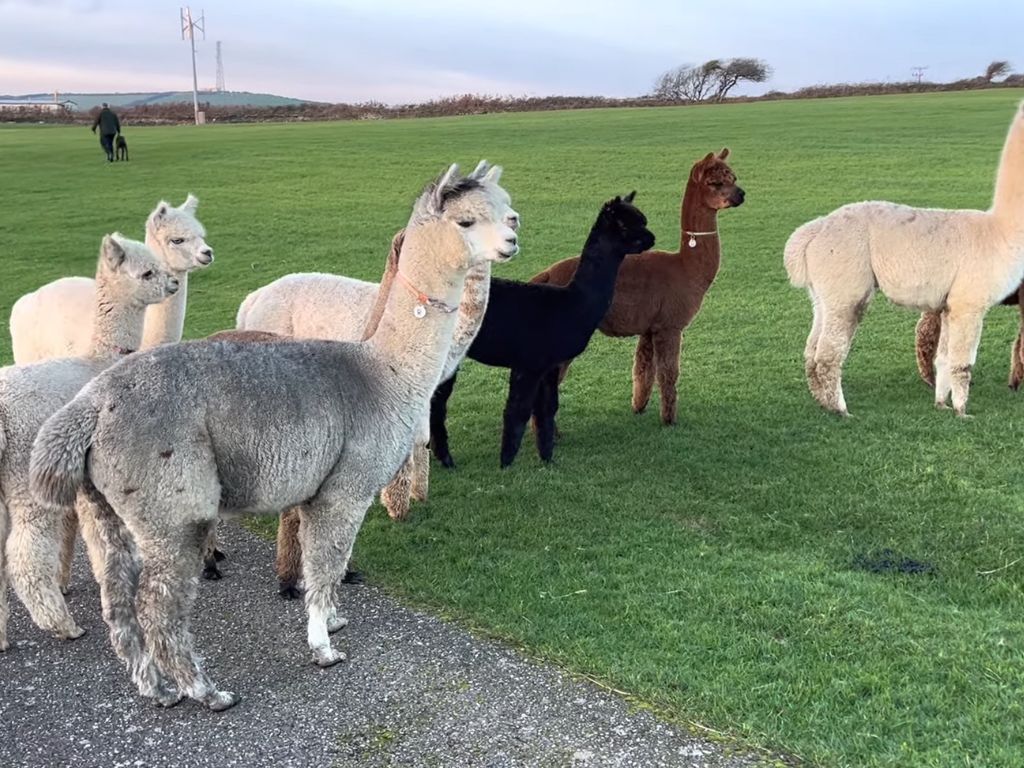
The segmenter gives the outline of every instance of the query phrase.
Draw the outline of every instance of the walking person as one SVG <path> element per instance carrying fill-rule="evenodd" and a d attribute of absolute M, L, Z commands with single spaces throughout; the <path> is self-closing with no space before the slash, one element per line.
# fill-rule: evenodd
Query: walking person
<path fill-rule="evenodd" d="M 95 133 L 98 126 L 100 130 L 100 143 L 106 153 L 109 162 L 114 162 L 114 137 L 120 133 L 120 123 L 116 114 L 111 110 L 106 102 L 103 102 L 101 110 L 96 117 L 92 126 L 91 130 Z"/>

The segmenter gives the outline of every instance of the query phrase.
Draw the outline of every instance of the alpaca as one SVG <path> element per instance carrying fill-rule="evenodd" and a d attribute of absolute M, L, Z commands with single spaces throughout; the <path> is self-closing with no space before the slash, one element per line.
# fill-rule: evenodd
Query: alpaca
<path fill-rule="evenodd" d="M 805 370 L 811 394 L 826 409 L 846 416 L 848 412 L 841 381 L 842 368 L 858 323 L 877 288 L 894 303 L 924 311 L 941 312 L 941 327 L 936 362 L 935 405 L 945 409 L 950 396 L 955 414 L 965 417 L 972 371 L 985 313 L 1021 284 L 1024 269 L 1024 104 L 1017 109 L 1007 135 L 997 175 L 993 204 L 988 211 L 915 208 L 888 202 L 871 201 L 846 205 L 797 229 L 786 243 L 784 261 L 791 284 L 808 289 L 813 309 L 813 323 L 805 348 Z"/>
<path fill-rule="evenodd" d="M 509 260 L 517 249 L 515 232 L 490 216 L 489 196 L 479 181 L 459 176 L 455 164 L 417 199 L 405 233 L 401 279 L 416 289 L 391 291 L 376 334 L 366 342 L 291 341 L 256 343 L 193 341 L 139 353 L 104 372 L 42 427 L 33 448 L 30 483 L 39 502 L 67 505 L 82 485 L 105 503 L 97 521 L 106 533 L 106 617 L 116 651 L 126 663 L 141 693 L 169 707 L 186 695 L 217 711 L 233 706 L 239 696 L 216 688 L 194 654 L 188 614 L 195 598 L 203 544 L 220 513 L 272 513 L 301 504 L 300 537 L 303 545 L 309 646 L 318 665 L 328 667 L 345 659 L 330 643 L 329 633 L 343 627 L 334 602 L 334 586 L 345 570 L 356 534 L 375 493 L 388 482 L 408 455 L 414 432 L 445 365 L 467 270 L 487 260 Z M 11 553 L 10 571 L 18 594 L 41 564 L 31 553 L 46 551 L 54 539 L 54 520 L 39 519 L 20 537 L 22 545 Z M 31 599 L 26 602 L 34 618 L 46 608 Z M 125 543 L 130 538 L 140 557 Z"/>
<path fill-rule="evenodd" d="M 919 373 L 923 381 L 929 386 L 935 388 L 935 356 L 937 351 L 941 327 L 941 312 L 926 312 L 921 314 L 915 329 L 915 348 Z M 1010 389 L 1017 391 L 1024 380 L 1024 283 L 999 303 L 1005 306 L 1017 306 L 1021 316 L 1019 330 L 1010 350 L 1010 368 L 1008 383 Z"/>
<path fill-rule="evenodd" d="M 504 412 L 500 459 L 502 469 L 510 466 L 519 450 L 535 399 L 543 403 L 538 419 L 537 444 L 542 461 L 552 461 L 557 394 L 549 392 L 551 377 L 557 378 L 559 364 L 582 353 L 611 303 L 617 274 L 625 255 L 649 249 L 655 243 L 645 217 L 632 203 L 635 192 L 623 198 L 617 197 L 603 205 L 585 243 L 578 272 L 567 286 L 539 285 L 492 278 L 490 302 L 479 332 L 469 349 L 468 357 L 487 365 L 510 368 L 509 390 Z M 450 457 L 443 417 L 454 382 L 449 378 L 432 399 L 432 423 L 438 427 L 433 439 L 438 458 Z"/>
<path fill-rule="evenodd" d="M 49 360 L 24 366 L 10 366 L 0 370 L 0 650 L 6 649 L 7 589 L 4 563 L 9 524 L 13 526 L 12 540 L 19 536 L 19 521 L 41 515 L 39 505 L 31 499 L 28 486 L 31 446 L 38 430 L 45 420 L 73 398 L 88 381 L 104 369 L 137 348 L 142 339 L 143 321 L 147 305 L 164 300 L 178 288 L 177 279 L 146 246 L 115 233 L 104 238 L 97 267 L 92 339 L 87 356 Z M 27 588 L 49 596 L 49 611 L 40 617 L 40 625 L 64 638 L 76 638 L 84 632 L 73 621 L 57 586 L 66 586 L 71 560 L 62 556 L 59 571 L 45 572 L 45 578 L 29 584 Z M 74 514 L 67 508 L 62 515 L 62 536 L 67 529 L 66 518 Z M 90 548 L 94 571 L 98 570 L 97 551 Z"/>
<path fill-rule="evenodd" d="M 88 355 L 92 336 L 89 320 L 94 304 L 95 285 L 90 278 L 66 276 L 19 298 L 12 308 L 10 322 L 14 361 L 19 365 L 56 357 Z M 199 200 L 191 194 L 179 208 L 161 200 L 146 221 L 145 243 L 177 277 L 180 288 L 173 297 L 147 310 L 145 328 L 141 349 L 181 340 L 186 306 L 188 273 L 213 263 L 213 251 L 205 240 L 205 229 L 195 216 Z"/>
<path fill-rule="evenodd" d="M 735 174 L 726 162 L 730 150 L 725 148 L 717 155 L 710 153 L 692 166 L 681 202 L 681 242 L 678 252 L 653 251 L 628 255 L 620 269 L 611 307 L 598 327 L 602 333 L 612 337 L 639 336 L 634 359 L 632 407 L 634 413 L 642 413 L 647 407 L 656 377 L 660 390 L 660 414 L 663 425 L 674 425 L 677 418 L 677 383 L 682 334 L 699 311 L 706 293 L 714 281 L 720 265 L 721 247 L 717 224 L 719 210 L 740 206 L 745 198 L 745 191 L 737 185 Z M 531 283 L 564 285 L 572 278 L 579 263 L 578 257 L 559 261 L 534 277 Z M 561 370 L 559 381 L 568 368 L 568 359 Z M 553 386 L 557 395 L 557 380 L 548 385 Z"/>
<path fill-rule="evenodd" d="M 239 330 L 264 331 L 294 337 L 345 341 L 369 338 L 374 332 L 395 276 L 402 232 L 393 241 L 387 269 L 380 285 L 335 275 L 316 273 L 287 275 L 248 295 L 239 308 L 236 325 Z M 428 495 L 429 459 L 427 448 L 430 438 L 429 420 L 426 416 L 418 428 L 410 459 L 381 493 L 381 500 L 392 519 L 401 520 L 408 516 L 410 498 L 425 501 Z M 464 294 L 460 302 L 455 333 L 441 380 L 453 375 L 480 326 L 487 304 L 490 285 L 490 263 L 484 263 L 470 271 L 466 278 Z M 489 191 L 493 216 L 503 220 L 512 230 L 519 230 L 520 216 L 511 206 L 508 193 L 498 185 L 502 169 L 482 161 L 469 177 L 481 181 L 484 190 Z M 282 594 L 294 594 L 294 585 L 282 583 Z"/>

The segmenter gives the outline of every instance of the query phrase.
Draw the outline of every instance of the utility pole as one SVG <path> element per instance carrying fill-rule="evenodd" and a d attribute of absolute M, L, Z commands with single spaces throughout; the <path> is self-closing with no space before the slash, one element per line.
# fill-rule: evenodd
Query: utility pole
<path fill-rule="evenodd" d="M 223 93 L 226 89 L 222 55 L 222 45 L 221 41 L 216 41 L 216 48 L 217 71 L 216 76 L 216 90 Z"/>
<path fill-rule="evenodd" d="M 193 95 L 195 122 L 199 125 L 198 92 L 198 87 L 195 52 L 195 29 L 201 31 L 205 40 L 204 16 L 203 11 L 197 20 L 192 17 L 190 7 L 187 6 L 181 9 L 182 40 L 188 39 L 191 44 L 193 83 Z"/>
<path fill-rule="evenodd" d="M 919 86 L 923 80 L 924 72 L 929 66 L 913 66 L 912 69 L 912 76 L 916 81 Z"/>

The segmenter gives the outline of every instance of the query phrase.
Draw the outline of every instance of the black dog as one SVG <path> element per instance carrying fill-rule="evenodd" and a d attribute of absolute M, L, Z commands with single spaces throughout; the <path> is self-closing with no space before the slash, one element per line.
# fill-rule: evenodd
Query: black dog
<path fill-rule="evenodd" d="M 118 160 L 128 161 L 128 152 L 127 143 L 123 135 L 119 134 L 116 138 L 115 144 L 116 158 Z"/>

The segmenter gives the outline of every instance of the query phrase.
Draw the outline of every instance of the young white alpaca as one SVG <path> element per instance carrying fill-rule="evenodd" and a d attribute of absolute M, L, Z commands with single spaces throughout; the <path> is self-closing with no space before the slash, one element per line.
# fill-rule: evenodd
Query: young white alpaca
<path fill-rule="evenodd" d="M 82 277 L 66 277 L 47 284 L 19 298 L 12 308 L 10 322 L 14 362 L 19 365 L 56 357 L 88 355 L 92 336 L 91 319 L 96 296 L 93 279 Z M 173 297 L 147 309 L 141 349 L 181 341 L 186 307 L 188 273 L 213 263 L 213 251 L 205 240 L 205 229 L 195 216 L 199 200 L 190 193 L 185 202 L 177 208 L 162 200 L 151 213 L 146 222 L 145 243 L 179 281 L 180 289 Z"/>
<path fill-rule="evenodd" d="M 9 527 L 11 540 L 19 537 L 21 520 L 34 518 L 40 514 L 40 505 L 31 498 L 28 487 L 31 447 L 39 428 L 46 419 L 71 400 L 86 383 L 101 371 L 138 347 L 142 338 L 144 314 L 147 306 L 162 301 L 178 289 L 177 279 L 146 246 L 115 233 L 104 238 L 97 267 L 92 339 L 86 357 L 54 359 L 23 366 L 10 366 L 0 370 L 0 650 L 6 649 L 7 591 L 4 563 Z M 40 592 L 48 597 L 48 611 L 38 616 L 40 625 L 62 637 L 75 638 L 83 632 L 71 618 L 57 585 L 66 582 L 66 569 L 70 564 L 61 557 L 59 574 L 52 569 L 44 572 L 45 578 L 25 584 L 27 592 Z M 97 553 L 91 549 L 94 571 L 98 566 Z M 69 508 L 63 515 L 65 519 L 72 514 Z M 52 565 L 48 552 L 44 559 Z"/>
<path fill-rule="evenodd" d="M 300 338 L 351 341 L 368 338 L 375 331 L 380 308 L 392 287 L 393 273 L 389 270 L 380 284 L 325 273 L 302 273 L 287 275 L 249 294 L 240 305 L 236 325 L 239 330 L 268 332 Z M 428 497 L 430 425 L 428 412 L 418 427 L 408 460 L 381 493 L 381 500 L 392 519 L 401 520 L 408 516 L 410 497 L 424 502 Z M 449 356 L 439 382 L 450 378 L 461 363 L 481 324 L 487 304 L 490 286 L 490 262 L 472 269 L 467 275 Z M 519 226 L 519 215 L 511 206 L 508 193 L 499 184 L 502 168 L 482 161 L 468 178 L 480 180 L 484 191 L 489 194 L 494 217 L 516 231 Z M 400 232 L 392 246 L 392 253 L 396 255 Z"/>
<path fill-rule="evenodd" d="M 231 513 L 271 513 L 300 504 L 309 644 L 317 664 L 328 667 L 344 659 L 330 644 L 329 633 L 345 625 L 335 612 L 334 587 L 345 570 L 354 539 L 371 500 L 402 463 L 446 361 L 467 270 L 487 260 L 506 260 L 517 250 L 515 232 L 492 217 L 489 196 L 476 180 L 458 177 L 455 165 L 419 197 L 405 233 L 401 274 L 415 290 L 392 290 L 377 331 L 367 342 L 286 341 L 259 343 L 200 341 L 166 346 L 133 356 L 101 374 L 41 428 L 32 453 L 31 490 L 42 503 L 68 505 L 88 473 L 89 487 L 109 504 L 96 522 L 106 532 L 105 613 L 116 652 L 125 660 L 141 693 L 169 706 L 186 695 L 217 711 L 234 705 L 239 697 L 215 687 L 194 656 L 188 615 L 195 598 L 203 544 L 220 511 Z M 33 573 L 41 568 L 36 552 L 53 551 L 54 521 L 39 520 L 21 537 L 10 558 L 10 569 L 19 597 Z M 26 603 L 34 619 L 47 609 L 31 598 Z M 127 539 L 139 548 L 135 558 Z"/>
<path fill-rule="evenodd" d="M 993 203 L 988 211 L 914 208 L 887 202 L 865 202 L 848 205 L 798 228 L 786 243 L 784 263 L 792 285 L 808 289 L 813 307 L 813 323 L 805 348 L 806 374 L 811 392 L 824 408 L 844 415 L 848 414 L 841 383 L 841 371 L 860 317 L 877 288 L 894 303 L 924 311 L 942 311 L 942 325 L 936 362 L 935 404 L 944 408 L 952 392 L 952 404 L 957 415 L 965 415 L 971 376 L 985 313 L 1019 285 L 1024 274 L 1024 104 L 1017 111 L 1009 129 L 998 170 Z"/>

